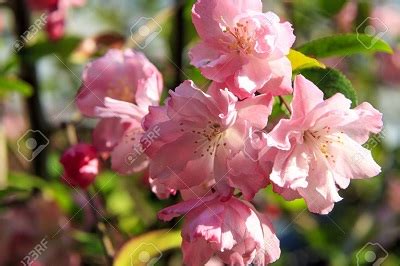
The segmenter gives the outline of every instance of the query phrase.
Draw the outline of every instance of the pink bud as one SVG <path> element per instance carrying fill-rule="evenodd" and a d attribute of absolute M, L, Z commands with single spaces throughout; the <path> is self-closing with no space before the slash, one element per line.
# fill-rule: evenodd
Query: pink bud
<path fill-rule="evenodd" d="M 64 173 L 62 177 L 63 181 L 70 186 L 75 187 L 79 187 L 85 189 L 93 182 L 99 171 L 99 161 L 97 156 L 97 152 L 94 146 L 87 144 L 81 143 L 71 147 L 65 151 L 60 160 L 64 167 Z"/>
<path fill-rule="evenodd" d="M 59 0 L 28 0 L 28 4 L 31 9 L 43 11 L 42 10 L 52 9 L 56 8 L 59 2 Z"/>

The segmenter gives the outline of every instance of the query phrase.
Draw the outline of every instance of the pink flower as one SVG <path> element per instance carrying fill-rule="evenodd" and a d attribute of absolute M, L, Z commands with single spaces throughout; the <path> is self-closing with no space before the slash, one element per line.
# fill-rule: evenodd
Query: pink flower
<path fill-rule="evenodd" d="M 96 108 L 105 107 L 106 97 L 135 104 L 137 110 L 136 113 L 146 111 L 150 105 L 158 105 L 163 85 L 162 76 L 158 70 L 142 53 L 131 50 L 119 51 L 121 50 L 111 49 L 103 56 L 86 65 L 82 76 L 83 82 L 77 97 L 76 103 L 81 112 L 85 115 L 94 117 L 96 114 Z"/>
<path fill-rule="evenodd" d="M 380 172 L 380 168 L 373 159 L 370 151 L 361 146 L 368 140 L 370 133 L 379 133 L 383 127 L 382 114 L 375 109 L 368 103 L 363 103 L 353 109 L 349 109 L 352 102 L 339 93 L 324 101 L 322 92 L 312 83 L 302 76 L 298 76 L 295 80 L 294 97 L 291 105 L 292 115 L 290 119 L 282 119 L 267 137 L 267 145 L 273 148 L 264 152 L 263 160 L 273 162 L 273 167 L 270 179 L 274 185 L 277 192 L 282 193 L 285 198 L 292 199 L 300 196 L 304 198 L 310 211 L 318 213 L 327 214 L 332 210 L 334 203 L 342 199 L 338 193 L 338 188 L 346 189 L 352 179 L 364 178 L 376 176 Z"/>
<path fill-rule="evenodd" d="M 251 198 L 260 188 L 265 186 L 267 182 L 259 173 L 253 175 L 253 172 L 259 171 L 258 167 L 252 168 L 247 165 L 252 163 L 244 144 L 251 141 L 253 131 L 263 129 L 266 125 L 268 117 L 271 111 L 273 98 L 269 95 L 261 95 L 238 102 L 237 98 L 226 89 L 221 89 L 214 84 L 209 89 L 207 94 L 198 89 L 191 81 L 186 81 L 172 91 L 164 107 L 150 107 L 150 111 L 142 124 L 147 131 L 142 141 L 147 140 L 146 151 L 151 160 L 150 165 L 150 176 L 159 186 L 163 185 L 164 189 L 180 190 L 191 189 L 198 186 L 203 187 L 202 191 L 207 192 L 213 184 L 229 193 L 231 187 L 240 188 L 246 198 Z M 155 138 L 149 137 L 155 127 L 159 133 Z M 250 172 L 242 171 L 247 168 Z"/>
<path fill-rule="evenodd" d="M 370 22 L 377 34 L 384 33 L 388 32 L 391 36 L 397 38 L 400 34 L 400 8 L 395 5 L 381 5 L 376 7 L 375 7 L 371 14 L 372 18 Z"/>
<path fill-rule="evenodd" d="M 399 48 L 395 48 L 393 54 L 380 54 L 377 56 L 378 60 L 379 67 L 378 69 L 378 73 L 382 82 L 386 84 L 393 85 L 399 84 L 400 82 L 400 75 L 399 77 L 400 69 L 400 50 Z"/>
<path fill-rule="evenodd" d="M 354 26 L 354 22 L 357 16 L 358 10 L 357 2 L 353 0 L 347 2 L 341 10 L 336 16 L 336 19 L 339 29 L 344 32 L 350 32 L 352 31 Z"/>
<path fill-rule="evenodd" d="M 241 0 L 237 1 L 229 0 L 224 1 L 212 0 L 198 0 L 192 9 L 192 20 L 202 41 L 190 51 L 191 64 L 199 68 L 204 76 L 217 82 L 228 84 L 230 90 L 240 98 L 250 97 L 256 91 L 278 95 L 292 92 L 291 79 L 292 71 L 290 62 L 287 57 L 290 49 L 295 40 L 291 24 L 287 22 L 281 23 L 279 17 L 272 12 L 262 13 L 262 4 L 260 0 Z"/>
<path fill-rule="evenodd" d="M 100 152 L 111 153 L 112 168 L 122 174 L 127 174 L 144 170 L 148 165 L 147 157 L 144 155 L 139 141 L 143 133 L 141 122 L 143 118 L 148 112 L 149 106 L 159 104 L 163 83 L 161 74 L 153 64 L 141 53 L 130 50 L 123 51 L 115 50 L 110 50 L 106 55 L 87 65 L 83 74 L 83 83 L 78 93 L 76 103 L 79 109 L 84 115 L 102 118 L 94 131 L 93 142 Z"/>
<path fill-rule="evenodd" d="M 48 14 L 47 18 L 46 29 L 48 36 L 52 41 L 56 41 L 60 39 L 64 36 L 65 30 L 65 10 L 61 9 L 56 9 Z"/>
<path fill-rule="evenodd" d="M 28 4 L 32 9 L 40 11 L 47 11 L 46 26 L 46 30 L 49 37 L 51 41 L 56 41 L 60 39 L 64 36 L 65 30 L 65 22 L 67 15 L 69 7 L 79 7 L 83 6 L 86 2 L 86 0 L 28 0 Z"/>
<path fill-rule="evenodd" d="M 64 173 L 62 177 L 63 181 L 67 184 L 74 187 L 79 187 L 84 189 L 94 182 L 95 179 L 99 172 L 99 162 L 96 150 L 94 146 L 87 144 L 81 143 L 71 147 L 63 153 L 60 161 L 64 168 Z"/>
<path fill-rule="evenodd" d="M 159 218 L 166 221 L 181 215 L 185 216 L 182 232 L 183 243 L 182 241 L 183 259 L 185 265 L 204 265 L 212 256 L 216 255 L 225 263 L 231 265 L 248 265 L 252 263 L 255 265 L 265 265 L 276 261 L 280 255 L 279 241 L 275 234 L 272 225 L 267 218 L 259 214 L 249 202 L 245 202 L 233 197 L 227 200 L 223 200 L 215 194 L 201 199 L 195 199 L 177 204 L 162 210 L 159 213 Z"/>
<path fill-rule="evenodd" d="M 59 2 L 59 0 L 28 0 L 28 4 L 31 9 L 42 11 L 56 8 Z"/>

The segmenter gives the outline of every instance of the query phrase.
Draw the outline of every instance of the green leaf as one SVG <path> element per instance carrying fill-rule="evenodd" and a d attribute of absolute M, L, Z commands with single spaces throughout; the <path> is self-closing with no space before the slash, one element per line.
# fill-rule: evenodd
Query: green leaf
<path fill-rule="evenodd" d="M 311 69 L 305 69 L 301 71 L 301 74 L 318 86 L 324 93 L 324 98 L 326 99 L 332 96 L 337 93 L 341 93 L 345 95 L 349 99 L 352 101 L 352 105 L 354 108 L 357 104 L 357 98 L 355 90 L 353 87 L 351 82 L 340 71 L 330 68 L 323 69 L 319 68 L 313 68 Z"/>
<path fill-rule="evenodd" d="M 171 249 L 180 247 L 181 243 L 180 231 L 159 230 L 144 234 L 140 236 L 136 237 L 124 244 L 116 256 L 114 263 L 114 266 L 146 265 L 153 264 L 159 260 L 162 256 L 162 252 Z"/>
<path fill-rule="evenodd" d="M 10 172 L 8 178 L 8 186 L 16 189 L 27 190 L 31 190 L 35 188 L 42 188 L 46 186 L 46 182 L 42 179 L 36 176 L 31 175 L 27 173 L 21 172 Z"/>
<path fill-rule="evenodd" d="M 104 252 L 102 244 L 99 238 L 96 234 L 93 234 L 81 231 L 76 230 L 75 232 L 74 230 L 72 235 L 74 239 L 78 242 L 79 250 L 83 251 L 84 254 L 89 255 L 95 256 Z"/>
<path fill-rule="evenodd" d="M 340 0 L 330 1 L 322 0 L 318 0 L 318 3 L 322 12 L 321 12 L 322 14 L 327 16 L 330 17 L 336 14 L 343 8 L 347 1 L 348 0 Z"/>
<path fill-rule="evenodd" d="M 334 56 L 346 56 L 358 53 L 373 53 L 378 52 L 393 53 L 392 48 L 384 41 L 373 36 L 364 34 L 344 34 L 342 35 L 338 35 L 330 36 L 314 40 L 305 44 L 304 44 L 296 49 L 306 55 L 311 56 L 317 58 L 322 58 Z"/>
<path fill-rule="evenodd" d="M 18 60 L 17 56 L 13 56 L 7 60 L 1 67 L 0 65 L 0 74 L 1 76 L 5 75 L 14 70 L 17 69 L 18 64 Z"/>
<path fill-rule="evenodd" d="M 69 36 L 71 37 L 66 37 L 56 42 L 49 42 L 45 40 L 38 42 L 31 46 L 27 47 L 21 51 L 23 56 L 29 60 L 29 61 L 34 62 L 45 56 L 55 54 L 59 57 L 63 58 L 67 58 L 78 46 L 81 42 L 81 38 L 75 37 Z"/>
<path fill-rule="evenodd" d="M 303 69 L 317 67 L 321 68 L 325 68 L 325 65 L 321 63 L 317 60 L 313 58 L 309 57 L 305 55 L 300 52 L 291 49 L 289 53 L 288 58 L 290 61 L 292 66 L 293 72 L 293 73 L 297 73 Z"/>
<path fill-rule="evenodd" d="M 11 189 L 30 192 L 36 189 L 40 189 L 46 196 L 55 200 L 62 209 L 66 212 L 71 212 L 74 206 L 73 199 L 70 192 L 71 190 L 66 186 L 59 181 L 61 180 L 56 180 L 53 182 L 49 182 L 39 177 L 23 172 L 17 172 L 11 171 L 8 176 L 8 188 Z"/>
<path fill-rule="evenodd" d="M 16 78 L 4 77 L 0 77 L 0 95 L 4 95 L 10 92 L 17 92 L 23 95 L 24 96 L 28 96 L 32 95 L 33 90 L 30 84 L 26 82 Z"/>

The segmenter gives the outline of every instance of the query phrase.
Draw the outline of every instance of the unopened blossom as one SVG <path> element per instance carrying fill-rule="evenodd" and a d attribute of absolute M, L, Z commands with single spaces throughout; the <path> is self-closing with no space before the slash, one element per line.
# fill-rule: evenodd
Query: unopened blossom
<path fill-rule="evenodd" d="M 74 187 L 79 187 L 84 189 L 93 183 L 95 179 L 99 172 L 99 161 L 98 157 L 97 152 L 94 146 L 88 144 L 82 143 L 73 146 L 66 150 L 61 157 L 60 161 L 64 168 L 64 172 L 62 176 L 62 181 L 67 184 Z"/>
<path fill-rule="evenodd" d="M 76 103 L 80 111 L 86 116 L 102 118 L 93 133 L 93 143 L 100 152 L 111 153 L 112 168 L 122 174 L 142 171 L 148 165 L 147 158 L 143 154 L 140 141 L 143 131 L 141 125 L 142 119 L 148 112 L 148 107 L 159 104 L 163 83 L 161 74 L 153 64 L 141 53 L 130 50 L 123 51 L 112 49 L 104 56 L 88 64 L 83 72 L 83 82 L 77 96 Z"/>
<path fill-rule="evenodd" d="M 273 148 L 267 148 L 263 157 L 265 161 L 273 161 L 273 167 L 270 179 L 275 187 L 275 191 L 280 193 L 288 199 L 299 197 L 304 198 L 310 211 L 317 213 L 326 214 L 331 211 L 335 202 L 342 200 L 338 193 L 339 188 L 343 189 L 347 188 L 351 180 L 376 176 L 380 172 L 380 168 L 371 156 L 371 152 L 362 146 L 368 139 L 370 133 L 379 133 L 383 126 L 381 113 L 365 102 L 350 110 L 351 102 L 342 94 L 338 93 L 326 100 L 323 99 L 323 92 L 302 76 L 297 76 L 295 80 L 294 97 L 291 106 L 292 114 L 290 119 L 282 119 L 272 131 L 267 135 L 267 145 Z"/>
<path fill-rule="evenodd" d="M 240 98 L 248 97 L 257 91 L 264 93 L 271 93 L 275 95 L 291 93 L 291 79 L 292 71 L 290 62 L 287 57 L 289 51 L 295 40 L 291 24 L 287 22 L 282 23 L 277 15 L 271 12 L 262 13 L 262 2 L 258 0 L 241 0 L 237 1 L 231 0 L 222 1 L 218 0 L 198 0 L 192 10 L 192 20 L 202 41 L 190 50 L 191 64 L 199 68 L 207 78 L 221 83 L 226 83 L 231 91 Z"/>
<path fill-rule="evenodd" d="M 272 225 L 266 217 L 258 213 L 251 204 L 233 197 L 225 199 L 215 195 L 211 195 L 200 199 L 194 199 L 182 202 L 162 210 L 159 213 L 159 218 L 163 220 L 168 221 L 178 216 L 185 215 L 182 231 L 182 247 L 184 264 L 190 266 L 205 265 L 214 255 L 219 257 L 226 264 L 238 266 L 244 265 L 265 265 L 276 261 L 280 256 L 279 240 L 276 236 Z"/>
<path fill-rule="evenodd" d="M 272 95 L 261 95 L 241 101 L 225 88 L 216 87 L 213 83 L 206 94 L 198 88 L 190 81 L 186 81 L 172 91 L 164 107 L 150 107 L 150 112 L 145 118 L 143 125 L 147 131 L 144 136 L 148 139 L 154 128 L 158 128 L 159 136 L 153 139 L 146 150 L 146 154 L 150 157 L 150 178 L 165 189 L 180 190 L 191 189 L 200 186 L 204 187 L 203 192 L 209 191 L 212 184 L 219 188 L 228 192 L 231 186 L 240 189 L 247 198 L 251 198 L 254 193 L 266 185 L 266 181 L 259 174 L 253 175 L 257 168 L 251 168 L 247 164 L 253 164 L 245 147 L 246 142 L 251 142 L 254 130 L 260 130 L 265 127 L 272 108 Z M 250 172 L 242 171 L 247 168 Z"/>
<path fill-rule="evenodd" d="M 74 7 L 79 7 L 83 6 L 86 2 L 86 0 L 28 0 L 28 6 L 34 10 L 43 11 L 47 12 L 45 17 L 46 23 L 45 27 L 48 35 L 51 40 L 56 41 L 60 39 L 64 36 L 65 30 L 66 19 L 69 8 Z"/>
<path fill-rule="evenodd" d="M 48 36 L 51 40 L 56 41 L 60 39 L 64 36 L 65 30 L 65 18 L 66 14 L 64 13 L 67 12 L 63 9 L 55 9 L 55 10 L 51 12 L 47 15 L 46 22 L 46 26 L 45 26 Z"/>
<path fill-rule="evenodd" d="M 27 2 L 30 8 L 36 10 L 42 11 L 45 10 L 52 9 L 56 8 L 59 2 L 59 0 L 28 0 Z"/>

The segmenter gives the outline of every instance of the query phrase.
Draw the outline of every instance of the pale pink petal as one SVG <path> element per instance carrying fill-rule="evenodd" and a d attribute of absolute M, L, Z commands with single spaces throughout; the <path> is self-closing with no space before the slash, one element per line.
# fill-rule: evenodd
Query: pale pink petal
<path fill-rule="evenodd" d="M 94 111 L 96 107 L 104 107 L 104 99 L 108 97 L 116 100 L 125 101 L 133 104 L 137 104 L 145 113 L 149 105 L 158 105 L 163 87 L 161 75 L 155 66 L 149 62 L 147 58 L 141 53 L 130 50 L 121 51 L 115 49 L 111 49 L 103 56 L 86 65 L 82 76 L 83 82 L 80 90 L 78 93 L 76 103 L 81 112 L 88 116 L 96 116 Z"/>
<path fill-rule="evenodd" d="M 274 96 L 279 95 L 286 95 L 292 93 L 293 89 L 292 88 L 292 69 L 290 61 L 285 57 L 281 58 L 270 62 L 269 65 L 272 71 L 272 74 L 270 79 L 258 92 L 266 94 L 272 93 Z"/>
<path fill-rule="evenodd" d="M 356 179 L 367 178 L 375 176 L 379 174 L 381 170 L 380 166 L 376 163 L 372 157 L 371 152 L 363 147 L 358 143 L 345 134 L 340 134 L 341 140 L 340 142 L 333 141 L 329 148 L 329 151 L 335 161 L 334 163 L 330 163 L 332 168 L 340 175 L 347 178 L 349 183 L 351 179 Z M 346 188 L 345 183 L 341 188 Z M 340 184 L 337 179 L 336 182 Z"/>
<path fill-rule="evenodd" d="M 126 129 L 130 125 L 124 126 L 119 118 L 105 118 L 100 120 L 93 131 L 92 138 L 93 144 L 99 152 L 110 152 L 119 142 L 122 138 Z"/>
<path fill-rule="evenodd" d="M 276 48 L 273 52 L 272 58 L 280 58 L 283 56 L 287 55 L 289 53 L 290 49 L 293 45 L 296 38 L 294 34 L 293 33 L 293 29 L 292 25 L 288 22 L 280 23 L 280 19 L 279 18 L 275 13 L 271 12 L 268 12 L 263 15 L 268 19 L 268 20 L 271 25 L 276 29 L 276 34 L 274 35 L 278 38 L 276 38 L 274 47 L 276 47 Z"/>
<path fill-rule="evenodd" d="M 302 143 L 303 139 L 303 128 L 302 121 L 294 121 L 287 119 L 281 119 L 275 127 L 267 135 L 267 142 L 269 147 L 275 147 L 281 150 L 289 150 L 291 146 L 290 141 L 292 138 L 296 140 L 297 143 Z"/>
<path fill-rule="evenodd" d="M 275 262 L 280 258 L 281 251 L 280 248 L 280 242 L 276 235 L 275 231 L 272 224 L 269 219 L 264 215 L 259 215 L 262 222 L 262 226 L 264 235 L 264 245 L 260 252 L 257 253 L 263 258 L 264 259 L 258 262 L 268 264 Z M 253 262 L 256 265 L 258 265 L 256 260 Z"/>
<path fill-rule="evenodd" d="M 104 97 L 104 107 L 95 107 L 94 112 L 97 117 L 108 118 L 116 117 L 118 118 L 131 120 L 140 123 L 146 112 L 135 105 L 131 103 L 123 101 L 117 100 L 108 97 Z"/>
<path fill-rule="evenodd" d="M 154 125 L 167 121 L 169 118 L 166 113 L 166 111 L 165 106 L 150 106 L 149 108 L 149 112 L 144 118 L 142 124 L 144 129 L 147 130 L 153 127 Z"/>
<path fill-rule="evenodd" d="M 260 96 L 251 97 L 239 102 L 237 105 L 238 111 L 238 115 L 239 117 L 248 121 L 257 129 L 262 129 L 266 127 L 268 120 L 268 118 L 272 111 L 273 101 L 273 97 L 270 95 L 258 95 Z"/>
<path fill-rule="evenodd" d="M 202 42 L 192 48 L 189 52 L 189 56 L 191 60 L 191 64 L 199 68 L 201 72 L 206 78 L 219 82 L 223 82 L 236 71 L 241 67 L 242 61 L 240 58 L 236 58 L 233 56 L 222 52 L 205 43 Z"/>
<path fill-rule="evenodd" d="M 262 12 L 262 2 L 259 0 L 235 0 L 237 1 L 229 0 L 225 1 L 213 0 L 198 0 L 192 10 L 192 20 L 200 37 L 205 40 L 209 40 L 218 39 L 222 34 L 221 26 L 229 26 L 233 23 L 235 17 L 247 11 L 253 11 Z M 223 22 L 230 24 L 228 25 L 224 25 Z"/>
<path fill-rule="evenodd" d="M 276 193 L 277 193 L 282 196 L 285 200 L 289 201 L 293 201 L 293 200 L 301 198 L 301 196 L 297 190 L 293 190 L 289 188 L 285 188 L 274 185 L 273 187 L 273 191 Z"/>
<path fill-rule="evenodd" d="M 241 69 L 236 72 L 235 79 L 235 85 L 238 89 L 247 91 L 248 96 L 252 95 L 255 91 L 264 86 L 266 82 L 270 80 L 272 76 L 272 69 L 271 69 L 268 61 L 261 59 L 253 57 L 248 59 L 246 63 L 244 63 Z"/>
<path fill-rule="evenodd" d="M 295 189 L 308 186 L 307 178 L 309 174 L 309 163 L 310 151 L 308 146 L 304 144 L 298 144 L 293 147 L 290 151 L 284 152 L 279 152 L 275 158 L 275 162 L 270 176 L 270 180 L 280 187 Z"/>
<path fill-rule="evenodd" d="M 195 143 L 196 139 L 190 134 L 186 134 L 174 141 L 175 142 L 168 143 L 161 147 L 154 157 L 151 158 L 152 162 L 150 165 L 150 175 L 153 179 L 158 178 L 166 180 L 161 182 L 167 182 L 171 188 L 182 189 L 186 189 L 192 186 L 196 186 L 202 183 L 212 173 L 213 167 L 211 157 L 208 153 L 201 155 L 201 153 L 193 153 L 196 149 Z M 175 154 L 177 156 L 171 156 L 171 154 Z"/>
<path fill-rule="evenodd" d="M 143 133 L 142 128 L 133 128 L 126 131 L 123 136 L 121 140 L 111 153 L 111 161 L 112 169 L 116 171 L 121 174 L 127 175 L 145 170 L 148 165 L 148 158 L 144 152 L 144 148 L 140 142 L 141 137 Z"/>
<path fill-rule="evenodd" d="M 295 119 L 303 117 L 306 115 L 319 104 L 323 102 L 323 97 L 324 97 L 323 93 L 315 84 L 308 80 L 302 75 L 297 75 L 294 82 L 294 87 L 293 100 L 291 104 L 292 114 L 292 119 Z"/>
<path fill-rule="evenodd" d="M 175 195 L 176 194 L 176 190 L 170 188 L 159 182 L 159 179 L 155 179 L 149 178 L 149 182 L 153 193 L 156 194 L 159 199 L 168 199 L 171 195 Z"/>
<path fill-rule="evenodd" d="M 162 210 L 158 213 L 158 218 L 164 221 L 169 221 L 176 217 L 186 214 L 190 211 L 200 206 L 206 202 L 210 201 L 216 197 L 216 195 L 215 194 L 201 199 L 193 199 L 186 201 L 181 202 L 172 206 L 166 208 Z"/>
<path fill-rule="evenodd" d="M 339 129 L 344 131 L 347 135 L 359 143 L 364 144 L 368 140 L 371 133 L 375 134 L 379 133 L 382 129 L 383 125 L 382 117 L 383 115 L 379 111 L 372 107 L 372 105 L 366 102 L 364 102 L 353 109 L 357 115 L 357 120 L 350 123 L 339 128 Z"/>
<path fill-rule="evenodd" d="M 335 184 L 335 172 L 328 168 L 326 164 L 322 158 L 318 158 L 312 162 L 310 166 L 309 176 L 307 180 L 308 184 L 307 188 L 299 188 L 298 191 L 300 195 L 304 198 L 310 211 L 315 213 L 326 214 L 330 212 L 333 209 L 334 203 L 339 201 L 342 199 L 338 193 L 338 189 Z"/>
<path fill-rule="evenodd" d="M 258 163 L 247 156 L 243 152 L 239 153 L 228 162 L 230 171 L 228 175 L 230 186 L 237 188 L 243 193 L 244 199 L 251 200 L 258 191 L 263 188 L 267 186 L 268 180 L 261 169 L 259 168 Z"/>
<path fill-rule="evenodd" d="M 212 256 L 213 252 L 206 240 L 200 239 L 190 243 L 187 241 L 183 240 L 182 244 L 183 260 L 185 263 L 185 265 L 192 266 L 204 265 Z"/>

